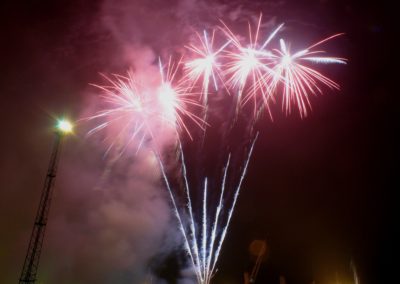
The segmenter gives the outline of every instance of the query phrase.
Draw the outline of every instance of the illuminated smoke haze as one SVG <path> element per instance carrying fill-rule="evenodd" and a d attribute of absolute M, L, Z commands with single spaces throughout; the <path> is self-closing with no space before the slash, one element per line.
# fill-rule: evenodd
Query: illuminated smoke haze
<path fill-rule="evenodd" d="M 91 124 L 81 120 L 77 137 L 69 137 L 64 145 L 39 271 L 39 280 L 51 283 L 142 283 L 149 281 L 164 283 L 153 270 L 161 269 L 163 260 L 172 252 L 182 250 L 181 235 L 176 231 L 168 197 L 160 178 L 158 167 L 147 144 L 137 155 L 131 147 L 132 155 L 126 153 L 117 159 L 113 151 L 105 155 L 106 146 L 101 135 L 86 136 L 85 131 L 90 130 Z M 98 97 L 99 91 L 87 83 L 102 84 L 102 78 L 99 74 L 123 73 L 130 68 L 139 79 L 154 75 L 159 72 L 157 64 L 159 56 L 164 57 L 184 52 L 183 43 L 190 42 L 195 30 L 212 27 L 218 22 L 218 18 L 228 15 L 228 19 L 235 21 L 244 15 L 243 22 L 247 21 L 251 13 L 240 5 L 219 3 L 211 1 L 146 1 L 110 0 L 94 6 L 85 5 L 84 1 L 76 1 L 76 7 L 68 6 L 68 23 L 62 32 L 50 26 L 35 26 L 37 33 L 29 33 L 28 39 L 38 57 L 33 59 L 41 77 L 38 81 L 71 86 L 56 96 L 63 97 L 63 101 L 72 100 L 73 117 L 86 118 L 99 110 Z M 31 171 L 31 181 L 22 186 L 17 175 L 8 177 L 8 187 L 28 191 L 25 203 L 27 209 L 19 213 L 24 219 L 23 226 L 18 228 L 20 234 L 16 240 L 7 240 L 9 247 L 17 247 L 18 253 L 8 250 L 4 253 L 14 260 L 12 272 L 1 281 L 12 282 L 18 274 L 37 205 L 37 201 L 48 160 L 39 158 L 50 156 L 52 136 L 50 132 L 40 131 L 36 134 L 33 129 L 28 134 L 33 148 L 41 149 L 31 155 L 26 148 L 20 151 L 29 155 L 32 162 L 25 165 L 27 171 Z M 25 102 L 45 114 L 34 127 L 39 128 L 52 122 L 51 117 L 58 109 L 51 104 L 54 95 L 47 92 L 47 83 L 43 83 L 33 100 Z M 191 283 L 193 278 L 190 269 L 185 269 L 176 276 L 183 283 Z M 158 142 L 163 148 L 168 141 L 175 141 L 176 133 L 163 133 Z M 67 70 L 56 70 L 57 64 L 66 64 Z M 47 43 L 53 33 L 57 34 L 55 42 Z"/>

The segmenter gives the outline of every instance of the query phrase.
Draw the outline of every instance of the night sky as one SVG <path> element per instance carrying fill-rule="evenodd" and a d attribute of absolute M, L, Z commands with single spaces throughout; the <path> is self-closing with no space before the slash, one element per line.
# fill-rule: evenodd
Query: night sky
<path fill-rule="evenodd" d="M 350 263 L 354 263 L 362 284 L 383 283 L 392 276 L 394 252 L 394 191 L 399 187 L 393 173 L 399 157 L 394 136 L 397 128 L 395 112 L 397 94 L 390 74 L 393 63 L 389 8 L 383 2 L 331 1 L 284 1 L 109 0 L 95 1 L 71 0 L 67 1 L 16 1 L 11 4 L 1 3 L 1 102 L 0 123 L 2 132 L 0 190 L 0 283 L 15 283 L 19 278 L 51 150 L 55 118 L 62 114 L 76 120 L 94 113 L 99 90 L 89 84 L 103 81 L 99 73 L 125 73 L 128 68 L 157 64 L 157 58 L 180 54 L 194 31 L 211 28 L 218 24 L 218 18 L 226 19 L 235 14 L 237 19 L 228 23 L 244 28 L 247 21 L 256 19 L 261 11 L 268 28 L 283 22 L 287 25 L 282 34 L 303 46 L 338 32 L 346 34 L 323 46 L 331 54 L 349 59 L 347 65 L 320 66 L 320 70 L 341 85 L 341 91 L 326 90 L 323 95 L 312 99 L 313 112 L 303 120 L 296 112 L 288 116 L 282 114 L 280 103 L 271 105 L 274 121 L 264 116 L 254 126 L 260 133 L 219 263 L 214 283 L 243 283 L 243 274 L 255 265 L 248 248 L 252 240 L 267 240 L 268 252 L 262 264 L 256 283 L 279 283 L 279 276 L 284 276 L 287 283 L 352 283 Z M 81 121 L 75 134 L 64 143 L 39 271 L 39 283 L 190 283 L 180 238 L 163 185 L 144 154 L 128 155 L 116 161 L 104 156 L 105 147 L 100 138 L 84 135 L 90 126 Z M 220 160 L 213 166 L 221 166 L 227 152 L 216 153 L 230 143 L 218 147 L 206 146 L 203 151 Z M 189 157 L 196 158 L 195 146 L 188 145 Z M 209 129 L 209 145 L 219 129 Z M 239 129 L 229 138 L 242 139 Z"/>

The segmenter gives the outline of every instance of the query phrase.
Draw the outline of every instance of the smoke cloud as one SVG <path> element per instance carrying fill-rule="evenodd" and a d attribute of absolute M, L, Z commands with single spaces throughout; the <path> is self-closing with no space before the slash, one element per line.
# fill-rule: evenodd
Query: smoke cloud
<path fill-rule="evenodd" d="M 143 150 L 140 154 L 120 158 L 114 164 L 98 158 L 95 162 L 92 155 L 97 149 L 90 149 L 90 155 L 86 146 L 80 149 L 73 149 L 69 147 L 64 151 L 61 172 L 57 182 L 57 193 L 54 200 L 53 217 L 49 225 L 47 251 L 43 266 L 49 268 L 43 281 L 53 283 L 144 283 L 152 274 L 150 263 L 151 259 L 173 249 L 178 245 L 179 236 L 175 236 L 173 232 L 174 222 L 164 188 L 160 182 L 157 165 L 151 152 Z M 108 168 L 109 174 L 99 183 L 102 169 Z M 60 251 L 64 257 L 60 259 Z M 102 151 L 96 151 L 100 156 Z"/>

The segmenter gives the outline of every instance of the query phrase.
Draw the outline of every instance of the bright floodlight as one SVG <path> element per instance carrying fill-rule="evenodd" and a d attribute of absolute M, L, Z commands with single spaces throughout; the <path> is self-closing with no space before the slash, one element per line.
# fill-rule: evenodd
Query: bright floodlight
<path fill-rule="evenodd" d="M 64 134 L 71 133 L 73 129 L 73 125 L 69 121 L 65 119 L 60 119 L 57 124 L 57 128 L 60 132 Z"/>

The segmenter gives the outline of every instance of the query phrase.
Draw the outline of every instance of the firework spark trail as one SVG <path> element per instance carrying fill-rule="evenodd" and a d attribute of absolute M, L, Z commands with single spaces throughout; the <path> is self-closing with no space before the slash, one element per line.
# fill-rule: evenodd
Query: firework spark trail
<path fill-rule="evenodd" d="M 161 171 L 173 205 L 178 221 L 179 228 L 183 235 L 185 246 L 191 260 L 198 282 L 204 284 L 210 283 L 212 277 L 213 277 L 216 265 L 233 213 L 238 197 L 241 186 L 247 171 L 248 166 L 258 134 L 257 134 L 252 143 L 240 177 L 239 182 L 235 189 L 234 197 L 225 221 L 222 215 L 222 209 L 226 200 L 225 193 L 227 176 L 230 165 L 231 154 L 230 153 L 224 168 L 218 204 L 215 214 L 212 218 L 207 207 L 208 196 L 208 179 L 204 178 L 202 207 L 200 220 L 201 229 L 198 235 L 195 230 L 196 222 L 193 212 L 192 203 L 190 193 L 184 156 L 181 144 L 180 146 L 182 166 L 182 173 L 185 185 L 185 194 L 187 199 L 186 208 L 189 218 L 188 222 L 184 222 L 183 218 L 187 215 L 178 210 L 177 200 L 169 183 L 161 158 L 157 156 L 158 161 L 160 165 Z M 210 228 L 208 223 L 211 218 L 214 221 Z M 217 242 L 217 250 L 214 249 Z M 184 224 L 189 223 L 188 227 Z"/>
<path fill-rule="evenodd" d="M 171 201 L 173 205 L 175 215 L 178 221 L 178 224 L 183 237 L 184 237 L 184 241 L 187 253 L 189 254 L 193 267 L 197 267 L 195 261 L 186 231 L 183 223 L 181 214 L 179 212 L 177 205 L 176 200 L 168 180 L 164 166 L 160 157 L 156 151 L 154 151 L 154 153 L 159 164 L 163 178 L 170 196 Z M 199 284 L 200 283 L 202 283 L 202 279 L 198 278 Z M 196 276 L 199 277 L 201 274 L 196 273 Z"/>
<path fill-rule="evenodd" d="M 215 268 L 221 249 L 227 233 L 236 204 L 238 198 L 242 183 L 246 174 L 248 166 L 253 150 L 256 141 L 258 137 L 258 133 L 257 133 L 253 141 L 249 151 L 247 159 L 246 159 L 244 168 L 241 175 L 239 183 L 237 187 L 234 195 L 234 199 L 228 215 L 228 219 L 222 233 L 218 246 L 216 250 L 214 259 L 211 271 L 212 274 L 215 269 Z"/>
<path fill-rule="evenodd" d="M 282 107 L 286 109 L 286 113 L 290 113 L 292 108 L 292 104 L 296 105 L 299 111 L 301 117 L 307 116 L 308 110 L 312 108 L 309 99 L 309 93 L 315 95 L 323 92 L 317 83 L 320 83 L 332 89 L 340 89 L 339 85 L 319 72 L 301 63 L 305 61 L 313 63 L 320 63 L 327 64 L 331 63 L 346 64 L 346 59 L 337 57 L 319 56 L 325 51 L 310 51 L 321 44 L 343 34 L 335 34 L 316 43 L 307 48 L 291 54 L 289 48 L 284 40 L 280 38 L 280 49 L 274 49 L 274 53 L 270 56 L 275 60 L 274 67 L 274 74 L 271 76 L 270 74 L 266 75 L 265 79 L 274 90 L 281 82 L 283 85 L 283 92 Z"/>
<path fill-rule="evenodd" d="M 209 248 L 209 252 L 207 262 L 207 271 L 211 271 L 210 270 L 211 261 L 214 255 L 214 248 L 216 237 L 217 230 L 219 221 L 219 217 L 222 209 L 223 203 L 223 199 L 225 188 L 227 173 L 229 168 L 231 155 L 229 153 L 228 160 L 225 167 L 224 172 L 221 188 L 221 192 L 219 202 L 216 211 L 214 223 L 212 228 L 211 239 Z M 210 281 L 213 273 L 212 271 L 208 273 L 208 281 Z"/>
<path fill-rule="evenodd" d="M 184 179 L 185 185 L 185 190 L 187 201 L 187 206 L 189 213 L 189 221 L 191 233 L 191 238 L 192 236 L 191 242 L 193 250 L 193 254 L 195 258 L 197 268 L 200 264 L 199 249 L 195 238 L 196 234 L 195 222 L 193 214 L 193 210 L 192 205 L 190 193 L 189 182 L 188 184 L 186 165 L 185 160 L 181 143 L 179 143 L 179 147 L 181 155 L 182 170 L 182 174 Z"/>
<path fill-rule="evenodd" d="M 206 262 L 207 256 L 207 210 L 207 178 L 206 177 L 204 181 L 204 185 L 203 212 L 203 216 L 202 225 L 203 229 L 202 238 L 202 268 L 204 277 L 206 280 L 207 272 L 207 266 Z"/>

